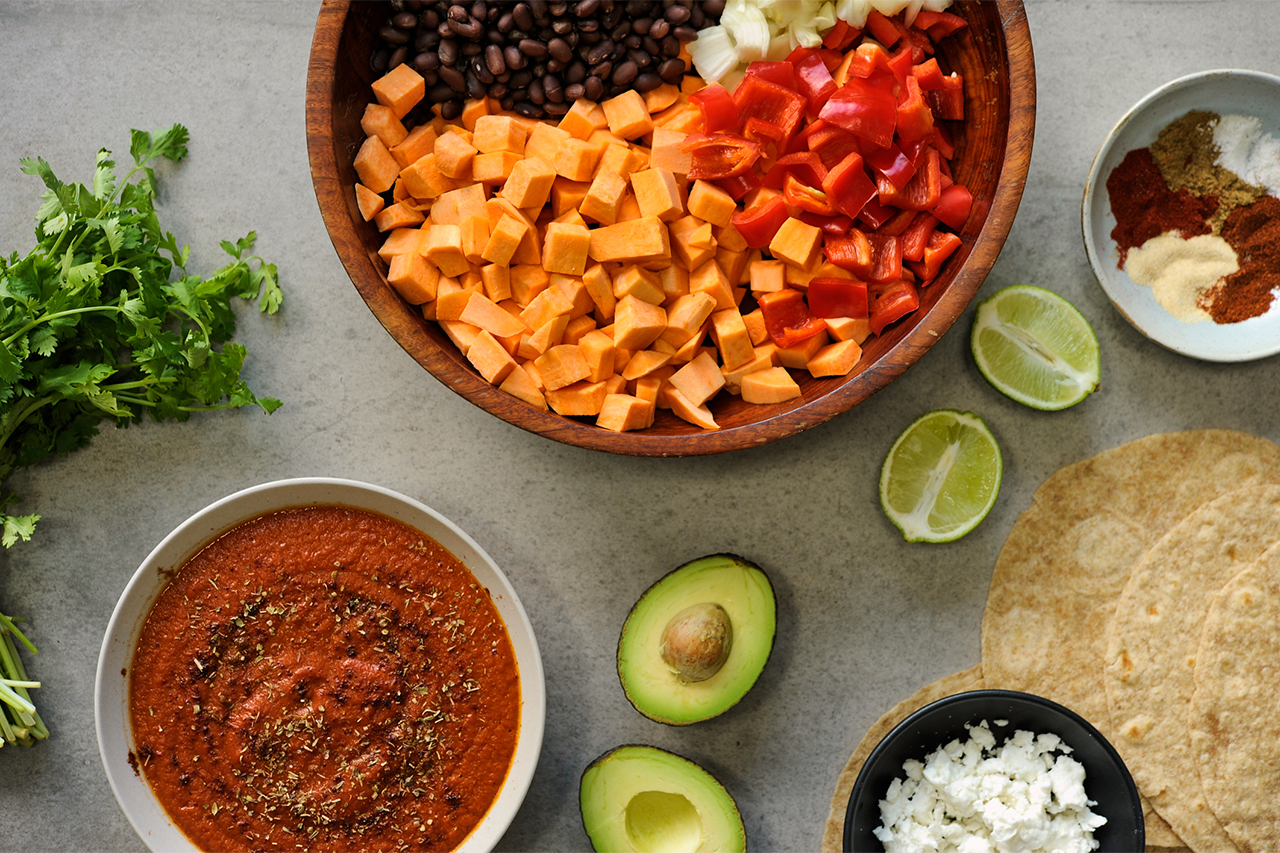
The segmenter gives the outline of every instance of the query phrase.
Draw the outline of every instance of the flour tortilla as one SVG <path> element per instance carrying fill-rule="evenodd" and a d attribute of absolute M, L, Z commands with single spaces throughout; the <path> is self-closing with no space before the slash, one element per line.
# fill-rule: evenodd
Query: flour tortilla
<path fill-rule="evenodd" d="M 1235 490 L 1197 509 L 1159 540 L 1135 566 L 1119 599 L 1109 632 L 1104 684 L 1116 737 L 1112 739 L 1148 800 L 1173 829 L 1193 850 L 1230 851 L 1237 849 L 1210 808 L 1197 782 L 1199 761 L 1191 746 L 1188 724 L 1198 646 L 1212 596 L 1280 539 L 1280 486 L 1266 485 Z"/>
<path fill-rule="evenodd" d="M 1280 813 L 1275 804 L 1280 785 L 1280 711 L 1276 708 L 1280 689 L 1280 551 L 1280 546 L 1274 546 L 1250 567 L 1239 573 L 1214 596 L 1201 633 L 1194 673 L 1195 686 L 1189 719 L 1203 789 L 1213 811 L 1241 851 L 1256 853 L 1280 850 Z"/>
<path fill-rule="evenodd" d="M 944 677 L 923 687 L 911 696 L 894 706 L 872 725 L 857 746 L 838 778 L 823 836 L 821 848 L 822 853 L 839 853 L 843 848 L 845 818 L 850 796 L 858 775 L 866 759 L 883 738 L 898 724 L 911 714 L 934 701 L 956 693 L 979 689 L 984 685 L 981 665 Z"/>
<path fill-rule="evenodd" d="M 1036 491 L 1031 507 L 1018 518 L 996 562 L 982 626 L 982 666 L 986 686 L 1022 690 L 1044 696 L 1074 709 L 1114 741 L 1103 681 L 1105 633 L 1133 565 L 1163 534 L 1200 505 L 1242 486 L 1280 482 L 1280 446 L 1251 435 L 1223 429 L 1150 435 L 1059 470 Z M 1155 846 L 1178 847 L 1184 843 L 1153 813 L 1148 813 L 1147 840 Z"/>

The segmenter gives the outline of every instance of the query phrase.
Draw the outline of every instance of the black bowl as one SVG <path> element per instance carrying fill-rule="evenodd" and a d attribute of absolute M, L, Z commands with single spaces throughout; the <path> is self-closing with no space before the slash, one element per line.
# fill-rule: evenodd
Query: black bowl
<path fill-rule="evenodd" d="M 846 813 L 843 850 L 859 853 L 883 853 L 884 847 L 872 832 L 881 825 L 879 805 L 893 779 L 904 776 L 903 763 L 909 759 L 924 760 L 926 756 L 954 739 L 968 740 L 967 728 L 986 720 L 1000 743 L 1020 729 L 1058 735 L 1072 751 L 1070 755 L 1084 766 L 1087 797 L 1098 804 L 1091 809 L 1108 821 L 1093 834 L 1101 853 L 1132 853 L 1146 849 L 1142 804 L 1130 773 L 1113 746 L 1083 717 L 1055 702 L 1026 693 L 991 689 L 960 693 L 933 702 L 904 719 L 871 751 L 854 785 Z M 1008 721 L 1008 726 L 996 727 L 996 720 Z"/>

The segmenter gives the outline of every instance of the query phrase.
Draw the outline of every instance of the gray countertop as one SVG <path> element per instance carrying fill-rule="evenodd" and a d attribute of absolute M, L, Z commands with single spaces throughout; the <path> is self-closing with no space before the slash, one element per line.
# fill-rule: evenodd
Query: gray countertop
<path fill-rule="evenodd" d="M 500 846 L 505 850 L 590 849 L 578 816 L 577 778 L 590 761 L 615 745 L 646 742 L 683 754 L 711 769 L 738 800 L 754 850 L 817 850 L 837 773 L 868 726 L 887 708 L 927 682 L 978 663 L 981 615 L 994 559 L 1038 484 L 1060 466 L 1153 432 L 1221 426 L 1280 440 L 1276 360 L 1227 365 L 1191 361 L 1145 340 L 1112 308 L 1090 270 L 1081 241 L 1080 202 L 1091 159 L 1112 125 L 1144 94 L 1176 76 L 1218 67 L 1280 69 L 1280 48 L 1268 3 L 1030 0 L 1027 10 L 1037 63 L 1038 119 L 1030 171 L 1017 220 L 980 297 L 1017 282 L 1042 285 L 1070 299 L 1097 329 L 1103 356 L 1102 387 L 1080 406 L 1052 415 L 1022 408 L 987 386 L 967 354 L 972 309 L 900 380 L 845 415 L 784 441 L 731 455 L 667 460 L 618 457 L 570 447 L 521 431 L 469 404 L 418 367 L 366 310 L 331 247 L 311 188 L 304 131 L 304 86 L 317 2 L 0 2 L 0 251 L 27 253 L 41 184 L 18 170 L 21 157 L 43 156 L 64 180 L 89 180 L 95 150 L 107 146 L 127 159 L 129 131 L 184 123 L 192 134 L 188 161 L 162 171 L 161 222 L 192 247 L 194 272 L 222 264 L 218 241 L 258 231 L 257 251 L 278 265 L 287 299 L 277 317 L 242 312 L 238 338 L 248 346 L 247 377 L 256 390 L 286 402 L 272 417 L 246 410 L 102 432 L 87 449 L 12 475 L 5 486 L 23 496 L 18 510 L 43 514 L 35 540 L 0 557 L 0 610 L 26 616 L 40 655 L 27 658 L 52 738 L 36 747 L 0 749 L 0 850 L 143 850 L 106 784 L 94 733 L 93 682 L 102 635 L 117 599 L 139 562 L 176 524 L 214 500 L 253 484 L 295 476 L 334 476 L 373 482 L 420 499 L 467 530 L 510 576 L 533 622 L 544 657 L 549 699 L 544 749 L 528 798 Z M 661 574 L 692 558 L 719 551 L 737 552 L 765 568 L 777 589 L 780 612 L 776 648 L 761 681 L 740 705 L 720 718 L 683 729 L 653 724 L 630 708 L 616 680 L 614 657 L 619 628 L 632 602 Z M 941 406 L 971 410 L 985 417 L 1004 449 L 1005 482 L 992 515 L 966 539 L 944 546 L 907 545 L 879 511 L 876 487 L 881 460 L 895 436 L 918 415 Z"/>

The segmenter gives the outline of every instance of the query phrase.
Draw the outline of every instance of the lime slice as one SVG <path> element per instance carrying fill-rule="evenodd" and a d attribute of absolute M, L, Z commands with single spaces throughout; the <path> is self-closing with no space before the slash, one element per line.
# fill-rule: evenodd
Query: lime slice
<path fill-rule="evenodd" d="M 901 530 L 905 539 L 914 542 L 945 542 L 959 539 L 978 525 L 989 512 L 998 494 L 1002 476 L 1002 457 L 997 443 L 982 419 L 973 413 L 944 409 L 930 412 L 917 419 L 895 441 L 883 464 L 879 489 L 882 508 L 891 521 Z"/>
<path fill-rule="evenodd" d="M 1096 389 L 1100 376 L 1100 358 L 1098 341 L 1091 326 L 1075 307 L 1058 295 L 1037 287 L 1018 285 L 1004 288 L 978 305 L 970 337 L 971 350 L 981 373 L 995 388 L 1016 401 L 1036 409 L 1052 411 L 1064 409 L 1081 401 Z"/>

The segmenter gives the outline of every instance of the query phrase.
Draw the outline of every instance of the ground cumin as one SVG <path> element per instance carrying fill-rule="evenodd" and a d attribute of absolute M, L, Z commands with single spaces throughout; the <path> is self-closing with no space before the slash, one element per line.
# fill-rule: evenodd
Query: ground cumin
<path fill-rule="evenodd" d="M 1238 271 L 1221 279 L 1204 293 L 1199 302 L 1217 324 L 1235 323 L 1264 314 L 1269 310 L 1274 298 L 1274 290 L 1280 287 L 1280 200 L 1265 194 L 1251 205 L 1236 208 L 1228 217 L 1220 234 L 1236 252 L 1239 265 Z"/>
<path fill-rule="evenodd" d="M 1251 204 L 1266 193 L 1265 188 L 1249 184 L 1233 172 L 1217 164 L 1221 153 L 1214 139 L 1214 129 L 1221 116 L 1216 113 L 1198 110 L 1189 112 L 1164 128 L 1150 147 L 1152 157 L 1170 190 L 1176 192 L 1182 188 L 1199 197 L 1212 196 L 1218 200 L 1218 207 L 1208 218 L 1211 233 L 1217 234 L 1233 210 Z"/>

